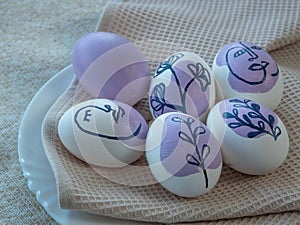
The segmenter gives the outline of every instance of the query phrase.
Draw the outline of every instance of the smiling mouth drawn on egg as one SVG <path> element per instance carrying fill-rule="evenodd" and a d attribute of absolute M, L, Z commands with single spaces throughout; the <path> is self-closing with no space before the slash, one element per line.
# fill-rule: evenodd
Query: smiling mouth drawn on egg
<path fill-rule="evenodd" d="M 119 119 L 125 115 L 125 111 L 122 107 L 118 106 L 118 109 L 113 109 L 110 105 L 106 104 L 105 106 L 104 104 L 104 108 L 97 106 L 93 105 L 89 105 L 84 107 L 77 110 L 74 116 L 74 119 L 75 123 L 80 130 L 87 134 L 113 140 L 128 140 L 136 136 L 138 136 L 141 130 L 142 126 L 141 122 L 134 132 L 126 136 L 113 136 L 105 134 L 95 132 L 84 128 L 84 123 L 88 123 L 92 120 L 89 118 L 93 116 L 92 111 L 93 110 L 100 110 L 106 113 L 111 113 L 114 120 L 116 124 L 118 123 Z M 84 114 L 83 118 L 79 118 L 79 114 L 80 115 L 83 110 Z"/>

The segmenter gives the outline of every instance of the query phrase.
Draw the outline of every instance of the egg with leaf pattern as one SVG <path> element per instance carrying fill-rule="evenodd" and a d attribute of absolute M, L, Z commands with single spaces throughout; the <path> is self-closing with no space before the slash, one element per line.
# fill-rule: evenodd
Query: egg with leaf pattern
<path fill-rule="evenodd" d="M 185 197 L 194 197 L 199 196 L 208 192 L 215 186 L 220 176 L 222 167 L 222 157 L 219 144 L 214 136 L 204 124 L 194 117 L 183 113 L 175 112 L 170 112 L 161 115 L 153 121 L 149 129 L 146 141 L 146 156 L 152 173 L 160 184 L 169 191 L 177 195 Z"/>
<path fill-rule="evenodd" d="M 279 117 L 269 108 L 259 103 L 249 99 L 237 98 L 230 98 L 222 101 L 215 105 L 210 112 L 207 119 L 207 125 L 221 145 L 222 153 L 224 162 L 232 168 L 240 172 L 252 175 L 260 175 L 269 173 L 275 170 L 283 163 L 287 156 L 289 148 L 289 137 L 285 126 Z"/>

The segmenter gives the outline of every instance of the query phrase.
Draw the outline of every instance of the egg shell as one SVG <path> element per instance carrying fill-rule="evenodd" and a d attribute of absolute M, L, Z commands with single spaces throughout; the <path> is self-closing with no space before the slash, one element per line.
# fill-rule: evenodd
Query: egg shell
<path fill-rule="evenodd" d="M 235 98 L 233 97 L 251 99 L 265 105 L 271 109 L 274 110 L 279 104 L 283 94 L 283 79 L 279 67 L 270 54 L 259 47 L 249 42 L 237 41 L 226 45 L 220 49 L 215 58 L 213 63 L 212 70 L 215 74 L 216 80 L 220 85 L 224 98 Z"/>
<path fill-rule="evenodd" d="M 289 148 L 289 140 L 287 131 L 284 124 L 278 116 L 267 107 L 254 101 L 238 98 L 234 98 L 224 100 L 215 105 L 210 112 L 207 119 L 207 125 L 221 145 L 223 160 L 227 165 L 236 170 L 243 173 L 253 175 L 260 175 L 269 173 L 275 170 L 283 163 L 287 156 Z"/>
<path fill-rule="evenodd" d="M 146 141 L 146 156 L 152 173 L 158 182 L 167 190 L 177 195 L 185 197 L 194 197 L 199 196 L 208 192 L 215 186 L 221 174 L 222 162 L 222 158 L 219 144 L 215 138 L 205 125 L 197 119 L 189 115 L 176 112 L 169 112 L 162 115 L 155 119 L 149 129 Z"/>
<path fill-rule="evenodd" d="M 145 141 L 148 130 L 148 125 L 142 116 L 133 108 L 126 104 L 114 100 L 100 99 L 92 99 L 75 105 L 66 111 L 61 118 L 58 125 L 58 134 L 64 146 L 76 157 L 92 165 L 108 167 L 121 167 L 136 161 L 143 153 L 145 149 Z"/>
<path fill-rule="evenodd" d="M 151 73 L 149 65 L 143 54 L 135 45 L 119 35 L 107 32 L 93 32 L 82 37 L 74 44 L 72 55 L 72 60 L 73 68 L 80 85 L 92 96 L 95 98 L 101 98 L 114 99 L 128 104 L 132 106 L 142 98 L 146 96 L 150 83 L 151 77 Z"/>
<path fill-rule="evenodd" d="M 196 54 L 191 52 L 177 52 L 170 56 L 163 62 L 158 67 L 153 77 L 152 76 L 149 92 L 149 105 L 152 116 L 155 118 L 164 113 L 177 111 L 189 114 L 193 116 L 198 117 L 204 122 L 209 110 L 215 104 L 215 89 L 214 76 L 207 63 Z"/>

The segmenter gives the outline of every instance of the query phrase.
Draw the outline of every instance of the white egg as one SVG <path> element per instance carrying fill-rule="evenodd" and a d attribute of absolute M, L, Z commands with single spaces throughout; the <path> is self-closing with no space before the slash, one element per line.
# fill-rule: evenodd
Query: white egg
<path fill-rule="evenodd" d="M 177 52 L 170 56 L 163 62 L 158 67 L 153 77 L 152 76 L 149 92 L 149 105 L 153 118 L 155 118 L 164 113 L 177 111 L 198 117 L 204 122 L 209 110 L 215 104 L 215 85 L 214 76 L 210 68 L 204 60 L 194 53 L 190 52 Z"/>
<path fill-rule="evenodd" d="M 148 126 L 141 114 L 127 104 L 112 100 L 102 99 L 92 99 L 73 106 L 64 113 L 59 122 L 58 127 L 58 134 L 64 146 L 74 155 L 78 158 L 90 164 L 107 167 L 120 167 L 125 166 L 137 160 L 143 154 L 145 147 L 145 141 L 148 130 Z"/>
<path fill-rule="evenodd" d="M 208 192 L 215 186 L 220 176 L 222 167 L 222 158 L 219 144 L 215 138 L 205 125 L 196 118 L 186 114 L 175 112 L 171 112 L 163 114 L 154 120 L 149 129 L 146 141 L 146 155 L 151 171 L 158 182 L 169 191 L 177 195 L 185 197 L 194 197 L 199 196 Z"/>
<path fill-rule="evenodd" d="M 279 117 L 275 113 L 265 106 L 251 100 L 238 98 L 233 98 L 224 100 L 215 105 L 210 112 L 207 119 L 207 125 L 221 145 L 223 159 L 226 164 L 237 171 L 247 174 L 254 175 L 260 175 L 269 173 L 275 170 L 283 163 L 287 156 L 289 148 L 289 140 L 287 131 L 285 126 Z"/>
<path fill-rule="evenodd" d="M 251 99 L 265 105 L 271 109 L 274 110 L 279 104 L 283 94 L 283 78 L 279 67 L 270 54 L 259 47 L 251 43 L 240 41 L 237 42 L 229 43 L 219 50 L 214 60 L 212 70 L 215 75 L 216 81 L 221 88 L 222 94 L 225 98 L 244 98 Z"/>

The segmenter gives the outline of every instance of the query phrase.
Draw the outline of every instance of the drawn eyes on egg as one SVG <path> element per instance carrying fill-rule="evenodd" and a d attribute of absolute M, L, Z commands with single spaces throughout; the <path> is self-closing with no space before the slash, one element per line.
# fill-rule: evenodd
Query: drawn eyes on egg
<path fill-rule="evenodd" d="M 234 53 L 234 58 L 236 58 L 242 55 L 247 52 L 251 55 L 254 54 L 254 53 L 251 54 L 251 49 L 249 53 L 249 51 L 246 50 L 248 49 L 243 48 L 238 50 Z M 261 50 L 263 49 L 259 47 L 254 45 L 255 46 L 251 46 L 250 48 L 256 50 Z M 252 60 L 254 59 L 250 58 L 251 59 L 253 59 L 248 61 L 254 61 Z"/>
<path fill-rule="evenodd" d="M 234 53 L 234 58 L 236 58 L 244 54 L 246 51 L 245 49 L 241 49 L 237 51 Z"/>
<path fill-rule="evenodd" d="M 258 46 L 252 46 L 251 49 L 260 50 L 261 50 L 263 49 Z"/>

